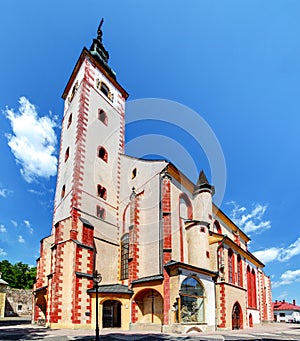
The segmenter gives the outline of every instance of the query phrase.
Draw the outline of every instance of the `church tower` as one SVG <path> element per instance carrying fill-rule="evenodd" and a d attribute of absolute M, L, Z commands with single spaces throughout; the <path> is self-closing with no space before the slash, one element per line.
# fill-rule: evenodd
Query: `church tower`
<path fill-rule="evenodd" d="M 62 96 L 65 101 L 61 135 L 59 163 L 54 208 L 51 252 L 49 254 L 51 266 L 47 284 L 48 291 L 46 323 L 59 326 L 83 325 L 91 323 L 91 299 L 86 300 L 86 292 L 93 287 L 92 273 L 99 268 L 96 255 L 101 255 L 101 270 L 109 274 L 103 280 L 103 284 L 118 281 L 118 249 L 115 245 L 118 239 L 120 187 L 120 156 L 124 151 L 124 112 L 127 93 L 116 80 L 116 74 L 108 65 L 109 54 L 102 42 L 102 20 L 98 28 L 98 33 L 89 50 L 84 48 L 76 64 Z"/>

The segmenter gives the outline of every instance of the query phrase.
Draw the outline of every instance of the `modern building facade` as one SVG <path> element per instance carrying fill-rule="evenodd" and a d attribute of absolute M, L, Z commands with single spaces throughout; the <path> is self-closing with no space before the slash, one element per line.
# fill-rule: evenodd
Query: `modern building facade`
<path fill-rule="evenodd" d="M 100 24 L 97 37 L 89 50 L 84 47 L 63 93 L 65 102 L 61 136 L 59 165 L 54 208 L 52 234 L 41 241 L 40 257 L 37 262 L 37 278 L 35 289 L 34 321 L 45 320 L 47 325 L 54 328 L 95 328 L 95 290 L 93 286 L 93 273 L 96 269 L 103 277 L 99 290 L 99 328 L 113 327 L 125 329 L 142 329 L 178 332 L 247 328 L 265 321 L 273 321 L 270 279 L 263 272 L 264 265 L 248 251 L 249 237 L 224 214 L 213 202 L 214 188 L 208 181 L 202 170 L 195 185 L 170 162 L 139 159 L 124 155 L 125 102 L 128 94 L 116 79 L 116 74 L 108 65 L 108 53 L 102 43 L 102 33 Z"/>

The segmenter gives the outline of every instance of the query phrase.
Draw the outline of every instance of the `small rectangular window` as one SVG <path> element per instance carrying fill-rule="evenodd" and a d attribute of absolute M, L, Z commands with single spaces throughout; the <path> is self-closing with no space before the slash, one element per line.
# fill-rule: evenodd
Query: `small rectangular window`
<path fill-rule="evenodd" d="M 97 185 L 97 192 L 98 196 L 104 199 L 105 201 L 107 198 L 107 193 L 106 188 L 100 185 Z"/>
<path fill-rule="evenodd" d="M 96 208 L 96 213 L 97 217 L 103 220 L 105 220 L 106 216 L 106 212 L 104 208 L 99 206 L 98 204 Z"/>

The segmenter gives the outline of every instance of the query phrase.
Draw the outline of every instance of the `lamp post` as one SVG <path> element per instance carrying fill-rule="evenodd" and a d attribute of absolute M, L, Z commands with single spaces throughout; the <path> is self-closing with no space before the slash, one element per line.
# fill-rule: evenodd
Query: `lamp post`
<path fill-rule="evenodd" d="M 95 328 L 96 336 L 96 341 L 99 341 L 99 331 L 98 314 L 98 292 L 99 284 L 102 280 L 102 277 L 100 273 L 96 270 L 93 275 L 94 287 L 96 290 L 96 330 Z"/>

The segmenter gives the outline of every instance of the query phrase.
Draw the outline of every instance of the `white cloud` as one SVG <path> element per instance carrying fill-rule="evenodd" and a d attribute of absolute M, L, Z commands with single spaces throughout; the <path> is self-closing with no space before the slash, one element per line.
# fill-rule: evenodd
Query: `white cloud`
<path fill-rule="evenodd" d="M 8 231 L 7 230 L 4 225 L 0 225 L 0 233 L 4 233 Z"/>
<path fill-rule="evenodd" d="M 18 238 L 18 242 L 21 243 L 25 243 L 25 241 L 23 237 L 24 236 L 19 235 Z"/>
<path fill-rule="evenodd" d="M 300 253 L 300 236 L 296 241 L 289 246 L 288 247 L 288 248 L 283 249 L 280 255 L 280 261 L 286 261 L 295 256 L 299 255 Z"/>
<path fill-rule="evenodd" d="M 15 220 L 11 220 L 12 225 L 15 227 L 19 226 L 18 225 L 18 224 Z"/>
<path fill-rule="evenodd" d="M 279 296 L 278 298 L 281 299 L 286 299 L 287 298 L 289 294 L 288 291 L 283 291 Z"/>
<path fill-rule="evenodd" d="M 0 248 L 0 256 L 6 256 L 7 254 L 8 253 L 3 250 L 5 249 Z"/>
<path fill-rule="evenodd" d="M 259 251 L 253 252 L 253 255 L 266 264 L 267 263 L 276 260 L 278 260 L 278 256 L 279 258 L 281 251 L 282 253 L 282 249 L 274 247 L 271 248 Z"/>
<path fill-rule="evenodd" d="M 272 247 L 267 249 L 254 252 L 253 251 L 254 256 L 261 260 L 262 262 L 266 264 L 266 263 L 271 262 L 275 260 L 282 262 L 288 261 L 289 260 L 293 257 L 300 255 L 300 236 L 295 242 L 291 244 L 287 247 L 280 247 L 282 248 Z"/>
<path fill-rule="evenodd" d="M 0 188 L 0 197 L 6 198 L 11 192 L 12 194 L 12 191 L 4 188 Z"/>
<path fill-rule="evenodd" d="M 33 228 L 31 226 L 30 222 L 27 220 L 23 220 L 23 221 L 25 225 L 28 229 L 30 234 L 34 233 L 33 232 Z"/>
<path fill-rule="evenodd" d="M 272 283 L 272 287 L 276 288 L 281 286 L 290 284 L 294 282 L 300 282 L 300 269 L 296 269 L 298 270 L 288 270 L 281 275 L 280 277 L 280 281 L 274 282 Z"/>
<path fill-rule="evenodd" d="M 29 193 L 41 196 L 45 194 L 44 192 L 39 191 L 32 189 L 28 189 L 28 191 Z"/>
<path fill-rule="evenodd" d="M 43 177 L 48 178 L 56 174 L 57 164 L 57 159 L 54 154 L 57 141 L 54 129 L 56 126 L 56 118 L 45 117 L 39 117 L 35 106 L 28 101 L 24 96 L 19 99 L 19 108 L 17 114 L 13 110 L 7 108 L 5 111 L 6 116 L 10 121 L 13 133 L 7 135 L 8 139 L 8 144 L 12 151 L 16 159 L 16 162 L 21 165 L 21 173 L 25 180 L 30 183 L 35 179 L 39 177 Z"/>
<path fill-rule="evenodd" d="M 234 206 L 230 214 L 230 218 L 234 221 L 234 223 L 242 229 L 246 233 L 260 233 L 267 229 L 271 228 L 271 221 L 263 219 L 268 205 L 253 204 L 251 210 L 248 209 L 242 206 L 240 206 L 234 201 L 226 203 Z"/>

